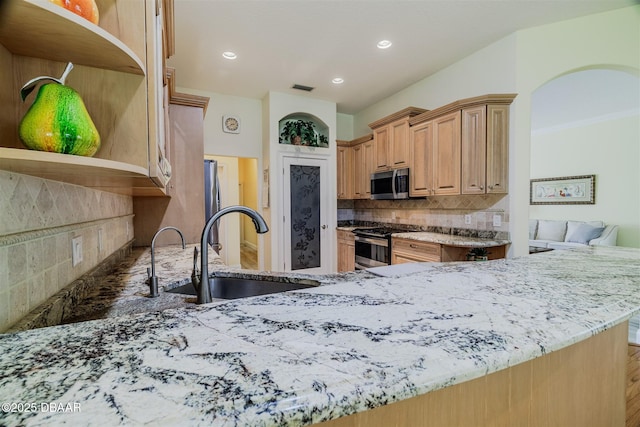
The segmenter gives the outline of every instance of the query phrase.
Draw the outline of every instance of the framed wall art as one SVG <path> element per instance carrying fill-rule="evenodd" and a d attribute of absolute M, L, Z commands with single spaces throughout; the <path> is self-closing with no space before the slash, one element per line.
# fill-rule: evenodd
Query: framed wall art
<path fill-rule="evenodd" d="M 564 204 L 595 204 L 595 175 L 583 175 L 579 176 L 573 176 L 552 178 L 530 179 L 530 205 L 537 205 Z"/>

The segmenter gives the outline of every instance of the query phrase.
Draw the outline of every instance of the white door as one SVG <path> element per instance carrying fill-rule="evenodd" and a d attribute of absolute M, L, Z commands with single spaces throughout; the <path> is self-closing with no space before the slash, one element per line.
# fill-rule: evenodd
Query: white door
<path fill-rule="evenodd" d="M 307 273 L 327 273 L 331 272 L 330 249 L 331 239 L 328 226 L 329 215 L 326 195 L 331 194 L 328 190 L 328 159 L 316 158 L 306 158 L 283 156 L 283 213 L 284 225 L 283 229 L 284 253 L 284 271 L 293 271 Z"/>

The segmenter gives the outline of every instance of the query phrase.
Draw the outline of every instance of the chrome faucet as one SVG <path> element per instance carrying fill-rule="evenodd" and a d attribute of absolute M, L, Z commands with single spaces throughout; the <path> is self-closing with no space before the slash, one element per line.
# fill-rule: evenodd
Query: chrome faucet
<path fill-rule="evenodd" d="M 154 251 L 155 241 L 158 235 L 162 232 L 166 230 L 172 229 L 176 231 L 180 235 L 182 242 L 182 248 L 185 249 L 185 240 L 183 235 L 181 231 L 175 227 L 171 226 L 167 226 L 158 230 L 155 234 L 152 240 L 151 247 L 151 269 L 147 268 L 147 272 L 148 276 L 147 283 L 150 289 L 150 297 L 154 298 L 159 296 L 158 289 L 158 278 L 155 274 L 155 264 Z"/>
<path fill-rule="evenodd" d="M 201 270 L 199 274 L 197 271 L 197 249 L 194 250 L 194 267 L 191 279 L 194 286 L 197 292 L 197 304 L 210 303 L 212 299 L 209 284 L 208 275 L 208 236 L 214 223 L 224 215 L 233 212 L 244 213 L 252 219 L 257 233 L 262 234 L 269 231 L 268 227 L 264 219 L 259 213 L 252 209 L 244 206 L 230 206 L 220 210 L 211 217 L 205 225 L 201 238 Z"/>

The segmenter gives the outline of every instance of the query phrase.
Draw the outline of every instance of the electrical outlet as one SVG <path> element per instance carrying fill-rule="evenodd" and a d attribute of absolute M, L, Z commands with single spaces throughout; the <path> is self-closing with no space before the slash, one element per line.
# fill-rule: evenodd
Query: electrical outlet
<path fill-rule="evenodd" d="M 494 214 L 493 217 L 493 226 L 496 227 L 500 227 L 501 225 L 501 219 L 502 219 L 500 214 Z"/>
<path fill-rule="evenodd" d="M 74 267 L 83 261 L 82 238 L 82 236 L 78 236 L 72 239 L 72 266 Z"/>
<path fill-rule="evenodd" d="M 467 214 L 465 215 L 464 216 L 464 222 L 466 225 L 470 225 L 471 223 L 471 215 Z"/>
<path fill-rule="evenodd" d="M 97 241 L 98 251 L 100 254 L 103 250 L 103 229 L 101 228 L 99 228 L 97 234 Z"/>

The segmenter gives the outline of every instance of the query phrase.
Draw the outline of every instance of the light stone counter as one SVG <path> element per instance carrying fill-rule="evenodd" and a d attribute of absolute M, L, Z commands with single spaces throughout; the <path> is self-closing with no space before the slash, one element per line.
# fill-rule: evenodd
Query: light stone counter
<path fill-rule="evenodd" d="M 432 232 L 408 232 L 404 233 L 393 233 L 393 237 L 440 244 L 449 246 L 466 247 L 492 247 L 510 244 L 509 240 L 502 239 L 473 237 L 456 235 L 450 235 Z"/>
<path fill-rule="evenodd" d="M 5 402 L 79 404 L 82 410 L 66 412 L 0 412 L 1 425 L 214 425 L 219 426 L 306 425 L 381 406 L 486 375 L 579 342 L 621 323 L 640 311 L 640 250 L 615 247 L 588 247 L 478 263 L 437 263 L 418 273 L 392 278 L 367 278 L 355 275 L 345 281 L 309 289 L 190 307 L 119 317 L 0 335 L 0 401 Z"/>

